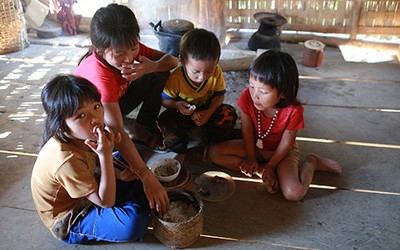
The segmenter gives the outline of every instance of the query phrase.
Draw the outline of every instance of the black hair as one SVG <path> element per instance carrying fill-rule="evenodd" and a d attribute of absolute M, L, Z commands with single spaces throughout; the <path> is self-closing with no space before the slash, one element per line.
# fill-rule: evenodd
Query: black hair
<path fill-rule="evenodd" d="M 296 63 L 295 62 L 291 55 L 276 48 L 270 49 L 264 52 L 255 59 L 250 66 L 250 77 L 272 87 L 277 89 L 278 95 L 283 94 L 284 98 L 277 104 L 277 108 L 281 108 L 290 105 L 299 105 L 300 103 L 297 97 L 299 86 L 299 75 Z"/>
<path fill-rule="evenodd" d="M 180 57 L 183 61 L 184 65 L 187 61 L 189 56 L 196 60 L 218 61 L 221 53 L 221 47 L 218 39 L 213 32 L 208 31 L 204 29 L 198 29 L 196 28 L 185 33 L 181 39 L 180 44 Z"/>
<path fill-rule="evenodd" d="M 76 114 L 76 113 L 83 103 L 87 101 L 100 101 L 101 96 L 94 85 L 86 79 L 72 75 L 57 75 L 45 85 L 41 93 L 41 98 L 42 104 L 47 116 L 45 120 L 45 127 L 43 137 L 43 142 L 42 146 L 51 138 L 53 137 L 61 142 L 69 142 L 69 138 L 65 135 L 71 132 L 66 124 L 65 119 L 71 117 Z"/>
<path fill-rule="evenodd" d="M 140 30 L 138 22 L 135 15 L 131 9 L 126 6 L 117 4 L 110 4 L 99 9 L 95 13 L 90 24 L 90 37 L 92 46 L 89 50 L 81 59 L 79 63 L 88 56 L 93 53 L 93 49 L 96 49 L 96 52 L 103 53 L 107 48 L 115 46 L 122 46 L 133 47 L 140 41 Z"/>

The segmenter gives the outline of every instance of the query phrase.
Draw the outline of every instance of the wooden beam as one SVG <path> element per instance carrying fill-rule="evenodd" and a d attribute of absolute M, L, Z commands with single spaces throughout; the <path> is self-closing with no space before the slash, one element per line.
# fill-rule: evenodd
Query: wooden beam
<path fill-rule="evenodd" d="M 216 0 L 199 0 L 199 26 L 215 33 L 222 47 L 225 45 L 226 30 L 225 19 L 225 1 L 220 0 L 214 1 Z"/>
<path fill-rule="evenodd" d="M 350 21 L 350 39 L 356 39 L 357 33 L 358 35 L 358 30 L 362 8 L 361 0 L 354 0 L 354 4 L 352 14 Z"/>

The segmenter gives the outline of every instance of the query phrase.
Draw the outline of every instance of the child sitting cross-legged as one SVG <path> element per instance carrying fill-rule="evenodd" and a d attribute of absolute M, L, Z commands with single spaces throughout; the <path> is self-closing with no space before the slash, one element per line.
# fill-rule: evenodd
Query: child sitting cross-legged
<path fill-rule="evenodd" d="M 304 163 L 299 166 L 299 148 L 296 142 L 297 131 L 304 128 L 303 107 L 297 98 L 297 94 L 299 87 L 299 76 L 295 61 L 289 54 L 277 49 L 269 49 L 254 60 L 250 67 L 249 86 L 242 93 L 237 103 L 241 110 L 242 134 L 244 139 L 227 141 L 210 146 L 208 154 L 213 163 L 231 169 L 239 170 L 247 176 L 258 175 L 266 184 L 267 190 L 271 193 L 275 193 L 280 189 L 287 200 L 300 200 L 306 195 L 315 171 L 326 171 L 341 174 L 341 168 L 338 162 L 312 153 L 307 156 Z"/>
<path fill-rule="evenodd" d="M 233 139 L 241 136 L 240 131 L 233 128 L 237 119 L 237 115 L 234 107 L 223 103 L 226 91 L 226 85 L 222 71 L 218 63 L 221 52 L 221 48 L 217 37 L 211 32 L 204 29 L 193 29 L 185 34 L 182 38 L 180 44 L 180 65 L 169 77 L 162 93 L 162 105 L 167 109 L 158 117 L 158 124 L 164 136 L 164 143 L 168 149 L 179 154 L 183 154 L 186 152 L 190 139 L 200 140 L 205 146 L 228 139 Z"/>
<path fill-rule="evenodd" d="M 158 200 L 154 203 L 146 198 L 148 191 L 143 183 L 145 179 L 153 178 L 153 174 L 145 164 L 129 169 L 136 174 L 136 178 L 130 181 L 124 181 L 117 179 L 120 172 L 115 171 L 113 157 L 114 146 L 121 140 L 121 135 L 105 125 L 104 108 L 100 100 L 101 97 L 95 86 L 86 79 L 71 75 L 58 75 L 44 86 L 41 96 L 44 109 L 47 114 L 42 146 L 32 171 L 31 188 L 34 203 L 40 217 L 45 226 L 51 231 L 55 238 L 71 244 L 80 244 L 92 241 L 122 242 L 140 240 L 144 235 L 150 220 L 150 209 L 154 208 L 164 214 L 168 208 L 169 201 L 167 195 L 165 200 Z"/>

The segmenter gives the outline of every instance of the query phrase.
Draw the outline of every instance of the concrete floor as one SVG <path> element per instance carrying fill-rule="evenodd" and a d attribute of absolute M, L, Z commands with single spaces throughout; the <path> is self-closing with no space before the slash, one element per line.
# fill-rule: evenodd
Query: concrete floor
<path fill-rule="evenodd" d="M 325 173 L 317 173 L 306 197 L 301 202 L 287 202 L 280 194 L 274 195 L 267 194 L 262 183 L 236 180 L 236 191 L 232 197 L 223 202 L 205 203 L 203 236 L 190 248 L 206 249 L 400 249 L 400 135 L 399 131 L 400 117 L 400 63 L 383 63 L 373 64 L 345 62 L 338 48 L 325 48 L 323 64 L 317 68 L 308 68 L 301 65 L 302 46 L 295 44 L 282 44 L 282 48 L 292 54 L 298 64 L 301 77 L 300 99 L 305 103 L 306 128 L 298 133 L 302 157 L 311 151 L 337 160 L 342 164 L 343 172 L 341 176 Z M 36 151 L 35 145 L 41 141 L 43 118 L 40 96 L 42 86 L 57 73 L 72 73 L 81 55 L 86 52 L 86 48 L 67 46 L 50 45 L 36 41 L 24 50 L 0 56 L 0 234 L 0 249 L 152 249 L 168 249 L 153 236 L 153 231 L 149 230 L 143 242 L 116 244 L 96 244 L 71 246 L 55 240 L 41 222 L 34 208 L 30 191 L 30 177 Z M 201 161 L 202 147 L 194 147 L 187 154 L 184 164 L 194 177 L 206 171 L 219 168 Z M 235 100 L 246 85 L 247 72 L 225 72 L 229 94 L 228 102 L 235 105 Z M 252 56 L 250 51 L 241 51 L 244 43 L 228 47 L 226 51 Z M 238 63 L 243 67 L 247 67 L 248 56 Z M 238 173 L 222 170 L 236 177 L 244 177 Z M 221 62 L 230 65 L 235 60 Z"/>

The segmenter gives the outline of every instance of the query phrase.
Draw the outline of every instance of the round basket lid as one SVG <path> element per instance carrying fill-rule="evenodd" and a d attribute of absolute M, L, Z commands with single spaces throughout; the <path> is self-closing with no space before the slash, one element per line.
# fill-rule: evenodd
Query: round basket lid
<path fill-rule="evenodd" d="M 314 50 L 318 50 L 319 51 L 324 49 L 325 45 L 325 44 L 319 41 L 315 40 L 307 40 L 304 45 L 305 45 L 306 48 Z"/>
<path fill-rule="evenodd" d="M 259 13 L 255 13 L 253 17 L 260 23 L 267 24 L 265 25 L 273 26 L 278 27 L 276 26 L 281 26 L 287 23 L 287 19 L 284 17 L 276 13 L 262 12 L 257 12 Z"/>
<path fill-rule="evenodd" d="M 166 21 L 162 24 L 162 28 L 164 32 L 173 33 L 183 34 L 192 29 L 194 29 L 194 24 L 189 21 L 181 19 L 173 19 Z"/>
<path fill-rule="evenodd" d="M 225 200 L 231 197 L 234 193 L 236 188 L 235 183 L 231 176 L 223 172 L 219 171 L 209 171 L 202 174 L 195 178 L 194 182 L 197 186 L 196 192 L 200 195 L 203 200 L 215 202 Z"/>

